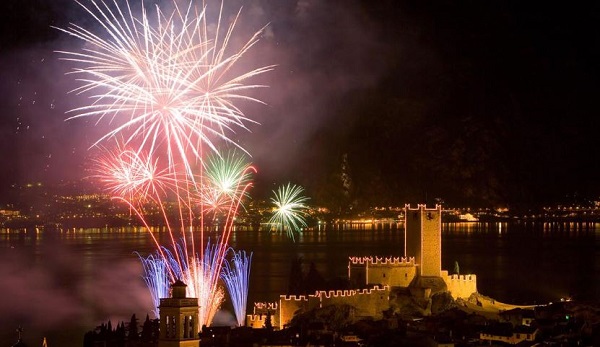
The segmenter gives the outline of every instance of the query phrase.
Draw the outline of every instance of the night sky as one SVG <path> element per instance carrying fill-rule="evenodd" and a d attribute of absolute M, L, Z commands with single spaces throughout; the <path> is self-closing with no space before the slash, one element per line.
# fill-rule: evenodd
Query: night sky
<path fill-rule="evenodd" d="M 600 75 L 600 2 L 551 4 L 547 2 L 497 1 L 396 1 L 238 0 L 226 2 L 225 13 L 232 14 L 243 6 L 237 33 L 244 35 L 268 25 L 258 46 L 249 55 L 250 66 L 278 65 L 275 70 L 259 79 L 271 87 L 255 92 L 267 105 L 243 105 L 246 115 L 260 123 L 232 134 L 251 153 L 258 170 L 254 195 L 261 196 L 288 180 L 305 186 L 314 203 L 363 206 L 431 202 L 440 197 L 449 205 L 523 206 L 599 196 L 598 100 Z M 77 85 L 72 77 L 64 74 L 72 66 L 60 60 L 54 50 L 77 50 L 80 44 L 50 26 L 65 27 L 69 21 L 93 27 L 94 23 L 70 0 L 4 0 L 0 6 L 0 74 L 0 192 L 3 197 L 15 185 L 39 180 L 52 185 L 88 176 L 89 147 L 105 129 L 105 124 L 94 126 L 93 119 L 65 121 L 65 112 L 86 102 L 85 97 L 67 93 Z M 348 196 L 344 194 L 342 176 L 349 178 Z"/>

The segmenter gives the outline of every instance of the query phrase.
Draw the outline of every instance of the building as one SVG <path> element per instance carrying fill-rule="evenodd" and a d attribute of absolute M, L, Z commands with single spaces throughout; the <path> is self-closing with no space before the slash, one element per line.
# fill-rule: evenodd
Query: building
<path fill-rule="evenodd" d="M 411 208 L 410 205 L 405 205 L 405 234 L 404 257 L 413 256 L 418 267 L 418 274 L 422 277 L 440 277 L 441 273 L 441 222 L 442 212 L 441 205 L 437 205 L 433 208 L 429 209 L 424 205 L 418 205 L 416 209 Z"/>
<path fill-rule="evenodd" d="M 487 326 L 485 330 L 480 333 L 480 340 L 491 343 L 495 341 L 511 345 L 516 345 L 525 341 L 531 342 L 535 341 L 538 332 L 537 328 L 529 326 L 523 326 L 521 325 L 513 327 L 511 323 L 499 323 L 495 325 Z"/>
<path fill-rule="evenodd" d="M 440 204 L 431 209 L 419 204 L 415 209 L 406 204 L 405 209 L 405 237 L 403 257 L 349 257 L 348 276 L 352 285 L 362 288 L 377 285 L 406 288 L 410 287 L 414 288 L 413 292 L 419 291 L 426 297 L 440 291 L 448 291 L 454 299 L 461 298 L 467 298 L 473 293 L 477 292 L 476 276 L 472 274 L 466 275 L 449 275 L 448 271 L 441 269 L 441 222 L 442 210 Z"/>
<path fill-rule="evenodd" d="M 535 319 L 535 313 L 533 309 L 524 309 L 519 307 L 514 309 L 504 311 L 499 313 L 499 317 L 500 321 L 510 323 L 514 326 L 522 325 L 525 326 L 531 326 Z"/>
<path fill-rule="evenodd" d="M 159 311 L 160 313 L 160 330 L 158 343 L 158 347 L 199 347 L 200 345 L 198 326 L 199 319 L 198 314 L 198 298 L 186 298 L 186 285 L 178 279 L 171 287 L 171 297 L 160 299 Z"/>
<path fill-rule="evenodd" d="M 415 208 L 405 205 L 405 238 L 404 247 L 401 251 L 403 256 L 395 257 L 349 257 L 348 276 L 351 286 L 357 289 L 340 291 L 318 291 L 312 295 L 289 296 L 281 295 L 279 301 L 274 303 L 255 303 L 253 315 L 247 315 L 247 327 L 263 328 L 268 315 L 274 327 L 282 328 L 291 321 L 295 313 L 323 307 L 334 304 L 345 304 L 354 307 L 354 318 L 366 318 L 381 319 L 384 311 L 390 308 L 390 292 L 396 288 L 409 288 L 411 295 L 427 300 L 434 294 L 440 292 L 449 292 L 453 298 L 467 298 L 477 291 L 476 275 L 449 275 L 447 271 L 441 269 L 441 224 L 442 210 L 440 204 L 431 209 L 424 205 L 419 205 Z"/>

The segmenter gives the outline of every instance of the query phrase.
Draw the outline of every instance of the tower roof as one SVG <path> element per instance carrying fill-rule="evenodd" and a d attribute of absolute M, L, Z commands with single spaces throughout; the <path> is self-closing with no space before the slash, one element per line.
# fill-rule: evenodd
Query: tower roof
<path fill-rule="evenodd" d="M 179 279 L 177 279 L 172 285 L 172 287 L 187 287 L 187 286 L 184 282 Z"/>
<path fill-rule="evenodd" d="M 187 285 L 185 283 L 178 279 L 171 286 L 172 292 L 171 294 L 172 298 L 185 298 L 186 296 L 186 289 Z"/>

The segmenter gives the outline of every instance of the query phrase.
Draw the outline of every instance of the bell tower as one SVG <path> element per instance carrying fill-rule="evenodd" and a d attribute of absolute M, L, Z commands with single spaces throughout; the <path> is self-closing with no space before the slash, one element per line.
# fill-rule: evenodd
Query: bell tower
<path fill-rule="evenodd" d="M 404 257 L 414 257 L 415 261 L 418 265 L 418 273 L 424 277 L 439 277 L 441 274 L 441 220 L 442 214 L 441 205 L 436 205 L 435 208 L 429 208 L 425 205 L 419 204 L 416 209 L 412 209 L 408 203 L 405 207 L 405 240 Z"/>
<path fill-rule="evenodd" d="M 160 327 L 158 347 L 199 347 L 200 343 L 198 331 L 198 298 L 186 298 L 186 286 L 182 281 L 178 280 L 171 286 L 171 298 L 161 298 L 159 307 L 160 321 Z"/>

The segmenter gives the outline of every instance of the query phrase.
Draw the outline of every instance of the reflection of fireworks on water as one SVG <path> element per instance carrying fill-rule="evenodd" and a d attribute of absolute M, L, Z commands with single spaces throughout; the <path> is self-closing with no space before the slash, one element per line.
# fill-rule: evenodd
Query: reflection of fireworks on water
<path fill-rule="evenodd" d="M 305 219 L 308 207 L 304 203 L 309 199 L 301 194 L 305 191 L 301 186 L 289 184 L 280 186 L 277 191 L 273 191 L 274 197 L 270 199 L 275 206 L 272 217 L 270 218 L 269 223 L 273 225 L 281 231 L 286 231 L 289 237 L 294 239 L 294 232 L 296 232 L 307 226 Z"/>
<path fill-rule="evenodd" d="M 152 230 L 146 216 L 150 210 L 168 230 L 171 243 L 170 250 L 158 242 L 156 236 L 150 232 L 157 245 L 157 253 L 143 262 L 149 288 L 159 297 L 165 293 L 153 288 L 165 282 L 180 279 L 187 282 L 188 295 L 198 297 L 201 308 L 199 325 L 209 325 L 223 295 L 218 282 L 235 216 L 251 184 L 248 176 L 254 169 L 227 155 L 223 158 L 239 172 L 226 172 L 219 168 L 204 167 L 204 145 L 217 153 L 216 140 L 240 147 L 229 135 L 236 127 L 245 128 L 250 121 L 234 103 L 239 100 L 259 101 L 246 94 L 248 90 L 262 86 L 246 83 L 252 78 L 272 69 L 269 65 L 239 74 L 233 73 L 233 67 L 259 39 L 260 31 L 256 33 L 239 49 L 234 51 L 228 48 L 238 16 L 227 27 L 221 28 L 220 16 L 210 40 L 205 10 L 198 11 L 191 3 L 183 9 L 173 0 L 173 13 L 164 13 L 157 5 L 153 23 L 142 3 L 140 15 L 136 15 L 127 0 L 121 9 L 116 2 L 90 1 L 90 5 L 79 4 L 99 23 L 101 32 L 95 33 L 74 23 L 60 30 L 83 41 L 86 46 L 79 52 L 60 51 L 62 58 L 76 64 L 72 72 L 83 84 L 73 92 L 90 95 L 91 104 L 72 110 L 73 118 L 92 117 L 113 127 L 96 142 L 119 136 L 123 143 L 99 161 L 100 178 L 115 196 L 125 202 L 148 230 Z M 211 247 L 204 247 L 204 210 L 215 208 L 206 206 L 211 190 L 218 197 L 217 206 L 224 219 L 219 242 Z M 213 170 L 226 174 L 220 177 L 209 174 Z M 150 275 L 159 271 L 166 271 L 152 280 Z"/>
<path fill-rule="evenodd" d="M 248 289 L 250 273 L 252 254 L 247 255 L 245 251 L 241 251 L 237 252 L 231 248 L 232 258 L 229 262 L 225 262 L 222 277 L 227 287 L 234 310 L 238 326 L 243 326 L 245 322 L 247 303 Z"/>

